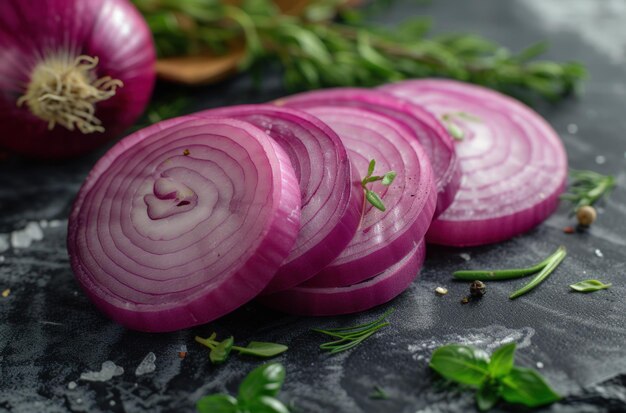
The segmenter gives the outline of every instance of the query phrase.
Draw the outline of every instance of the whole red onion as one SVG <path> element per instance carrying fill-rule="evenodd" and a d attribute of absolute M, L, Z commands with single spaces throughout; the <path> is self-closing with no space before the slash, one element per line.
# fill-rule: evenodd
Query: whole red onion
<path fill-rule="evenodd" d="M 0 122 L 3 132 L 0 136 L 0 146 L 24 155 L 40 158 L 63 158 L 78 155 L 92 149 L 120 133 L 134 122 L 143 111 L 150 97 L 155 78 L 155 51 L 150 32 L 139 12 L 127 0 L 20 0 L 0 2 Z"/>

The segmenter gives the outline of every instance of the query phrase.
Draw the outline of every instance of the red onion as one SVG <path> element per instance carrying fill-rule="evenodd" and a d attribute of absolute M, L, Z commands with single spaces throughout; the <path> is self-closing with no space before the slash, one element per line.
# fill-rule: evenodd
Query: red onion
<path fill-rule="evenodd" d="M 422 240 L 409 254 L 377 276 L 363 282 L 347 287 L 311 287 L 301 286 L 261 298 L 261 302 L 269 307 L 293 314 L 311 316 L 324 316 L 353 313 L 367 310 L 387 302 L 394 298 L 404 291 L 417 276 L 423 263 L 425 255 L 425 244 Z"/>
<path fill-rule="evenodd" d="M 441 214 L 451 204 L 458 189 L 461 175 L 452 139 L 436 118 L 419 106 L 395 97 L 389 94 L 374 90 L 355 88 L 336 88 L 303 93 L 278 100 L 276 104 L 302 109 L 323 105 L 328 106 L 343 106 L 364 108 L 383 115 L 396 121 L 409 129 L 413 135 L 421 144 L 429 158 L 434 171 L 438 194 L 435 217 Z"/>
<path fill-rule="evenodd" d="M 205 111 L 195 115 L 202 116 L 207 115 L 237 118 L 252 123 L 270 135 L 288 154 L 299 182 L 302 196 L 301 227 L 294 248 L 263 293 L 268 293 L 290 288 L 310 278 L 335 259 L 348 244 L 353 237 L 360 223 L 363 203 L 363 191 L 359 184 L 353 181 L 359 181 L 358 177 L 351 178 L 351 169 L 346 150 L 337 135 L 327 126 L 316 118 L 304 112 L 267 105 L 243 105 Z"/>
<path fill-rule="evenodd" d="M 145 331 L 170 331 L 206 323 L 227 313 L 253 298 L 266 287 L 294 244 L 300 224 L 300 193 L 295 174 L 286 153 L 261 130 L 248 123 L 235 120 L 182 117 L 159 123 L 135 133 L 118 143 L 96 164 L 80 190 L 69 220 L 68 248 L 72 267 L 80 284 L 95 304 L 112 319 L 129 328 Z"/>
<path fill-rule="evenodd" d="M 336 287 L 352 285 L 370 278 L 384 271 L 407 255 L 421 241 L 429 226 L 434 212 L 436 200 L 436 190 L 430 163 L 423 149 L 406 128 L 402 127 L 392 119 L 364 109 L 332 106 L 327 107 L 307 108 L 309 112 L 329 125 L 341 138 L 357 171 L 364 176 L 368 169 L 368 164 L 371 159 L 377 160 L 375 174 L 381 174 L 393 170 L 398 174 L 391 186 L 384 186 L 379 182 L 371 183 L 371 189 L 380 195 L 386 207 L 384 213 L 366 202 L 361 226 L 350 243 L 333 262 L 302 285 L 320 287 Z"/>
<path fill-rule="evenodd" d="M 149 29 L 141 16 L 128 0 L 12 0 L 0 2 L 0 124 L 3 131 L 0 137 L 0 145 L 18 153 L 39 158 L 61 158 L 81 154 L 116 136 L 130 126 L 143 111 L 150 97 L 154 82 L 155 51 Z"/>
<path fill-rule="evenodd" d="M 427 242 L 453 246 L 470 246 L 499 242 L 529 230 L 545 220 L 557 207 L 559 196 L 565 186 L 567 174 L 567 158 L 562 144 L 557 134 L 541 116 L 516 100 L 485 88 L 450 80 L 414 80 L 386 86 L 384 90 L 424 106 L 463 133 L 463 138 L 456 147 L 463 173 L 463 179 L 457 196 L 450 208 L 433 223 L 427 235 Z"/>

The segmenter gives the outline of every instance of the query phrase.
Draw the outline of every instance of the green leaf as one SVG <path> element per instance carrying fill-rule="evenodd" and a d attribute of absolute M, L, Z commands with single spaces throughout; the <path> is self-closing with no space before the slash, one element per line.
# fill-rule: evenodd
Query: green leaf
<path fill-rule="evenodd" d="M 394 171 L 390 171 L 385 174 L 382 180 L 382 184 L 388 186 L 392 184 L 397 175 L 398 174 Z"/>
<path fill-rule="evenodd" d="M 476 401 L 479 411 L 485 411 L 490 410 L 496 404 L 500 397 L 499 392 L 499 384 L 497 381 L 489 380 L 485 380 L 478 390 L 476 394 Z"/>
<path fill-rule="evenodd" d="M 462 129 L 457 125 L 455 123 L 449 122 L 448 122 L 446 126 L 449 133 L 455 140 L 460 141 L 464 139 L 464 133 Z"/>
<path fill-rule="evenodd" d="M 242 403 L 243 413 L 289 413 L 289 409 L 279 400 L 272 397 L 266 396 L 262 396 L 244 403 Z"/>
<path fill-rule="evenodd" d="M 488 367 L 490 376 L 494 378 L 498 378 L 506 376 L 511 370 L 513 368 L 516 345 L 515 343 L 509 343 L 501 346 L 492 353 L 491 360 Z"/>
<path fill-rule="evenodd" d="M 198 413 L 238 413 L 237 404 L 237 400 L 233 397 L 229 395 L 225 394 L 213 394 L 215 395 L 206 396 L 202 398 L 197 402 L 196 406 Z"/>
<path fill-rule="evenodd" d="M 371 177 L 374 172 L 376 163 L 377 162 L 373 159 L 369 162 L 368 171 L 367 177 Z"/>
<path fill-rule="evenodd" d="M 378 194 L 372 191 L 368 190 L 366 190 L 366 198 L 368 202 L 378 209 L 382 211 L 385 211 L 386 209 L 381 198 L 380 198 Z"/>
<path fill-rule="evenodd" d="M 240 385 L 238 397 L 239 401 L 246 404 L 262 396 L 276 397 L 285 379 L 285 369 L 281 364 L 277 363 L 265 364 L 256 368 L 251 372 L 248 375 Z"/>
<path fill-rule="evenodd" d="M 372 175 L 374 176 L 371 176 L 364 178 L 362 184 L 365 184 L 378 181 L 385 179 L 384 178 L 383 176 Z"/>
<path fill-rule="evenodd" d="M 226 361 L 232 349 L 234 341 L 232 336 L 218 343 L 211 351 L 209 355 L 210 361 L 214 364 L 220 364 Z"/>
<path fill-rule="evenodd" d="M 488 355 L 482 350 L 469 346 L 455 344 L 451 344 L 437 348 L 433 354 L 430 363 L 430 367 L 447 379 L 459 383 L 477 387 L 483 382 L 489 373 L 488 369 L 489 359 Z"/>
<path fill-rule="evenodd" d="M 534 370 L 524 368 L 514 367 L 509 374 L 501 379 L 502 386 L 500 392 L 501 396 L 509 403 L 518 403 L 530 407 L 536 407 L 552 403 L 558 401 L 561 397 L 554 391 L 540 374 Z"/>
<path fill-rule="evenodd" d="M 369 395 L 370 399 L 382 400 L 386 400 L 389 399 L 389 395 L 386 393 L 384 389 L 379 386 L 375 386 L 373 392 Z"/>
<path fill-rule="evenodd" d="M 234 347 L 241 354 L 245 354 L 252 355 L 260 357 L 272 357 L 282 353 L 288 350 L 287 346 L 280 344 L 266 342 L 262 342 L 252 341 L 245 348 L 239 347 Z"/>
<path fill-rule="evenodd" d="M 589 279 L 575 283 L 570 285 L 570 288 L 578 292 L 585 292 L 583 293 L 598 291 L 598 290 L 607 289 L 613 285 L 610 283 L 606 284 L 598 280 L 593 279 Z"/>

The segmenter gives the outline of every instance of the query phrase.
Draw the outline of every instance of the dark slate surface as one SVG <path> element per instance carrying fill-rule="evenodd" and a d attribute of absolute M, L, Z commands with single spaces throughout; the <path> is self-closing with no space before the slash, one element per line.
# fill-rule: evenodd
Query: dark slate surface
<path fill-rule="evenodd" d="M 298 412 L 473 412 L 472 395 L 441 385 L 430 372 L 426 363 L 434 347 L 451 342 L 471 343 L 489 350 L 511 339 L 519 344 L 518 363 L 537 368 L 566 396 L 565 400 L 541 411 L 560 412 L 626 412 L 626 311 L 624 279 L 626 272 L 626 143 L 622 135 L 626 127 L 626 83 L 624 79 L 626 3 L 620 1 L 560 0 L 437 0 L 425 7 L 407 0 L 377 18 L 395 23 L 411 12 L 433 15 L 440 31 L 470 31 L 483 34 L 515 49 L 544 38 L 552 43 L 550 58 L 583 60 L 592 73 L 584 97 L 541 110 L 564 139 L 572 167 L 592 169 L 617 175 L 619 186 L 606 204 L 598 223 L 587 233 L 567 235 L 561 231 L 569 222 L 565 204 L 552 218 L 531 233 L 497 246 L 459 250 L 431 248 L 420 280 L 390 305 L 396 308 L 389 327 L 353 351 L 332 357 L 317 351 L 322 338 L 308 330 L 313 327 L 345 325 L 368 320 L 384 311 L 384 307 L 356 316 L 320 319 L 297 318 L 271 312 L 252 304 L 213 324 L 171 334 L 145 334 L 127 331 L 102 317 L 81 293 L 73 279 L 65 251 L 66 216 L 75 193 L 98 154 L 77 161 L 54 165 L 11 159 L 0 162 L 0 232 L 8 233 L 36 220 L 60 220 L 61 226 L 44 229 L 44 239 L 25 249 L 5 251 L 0 259 L 0 291 L 10 287 L 10 297 L 0 299 L 0 412 L 182 412 L 193 411 L 194 402 L 204 394 L 234 390 L 243 376 L 259 361 L 237 356 L 219 368 L 209 365 L 206 351 L 192 341 L 195 334 L 207 335 L 214 330 L 244 342 L 251 339 L 286 343 L 292 349 L 276 360 L 285 364 L 289 375 L 281 398 L 294 402 Z M 450 281 L 450 272 L 458 268 L 520 266 L 539 260 L 561 243 L 567 246 L 571 254 L 550 280 L 530 294 L 511 303 L 506 297 L 521 282 L 493 283 L 483 301 L 463 306 L 458 303 L 468 285 Z M 251 92 L 249 78 L 241 77 L 194 93 L 198 108 L 266 100 L 284 93 L 275 74 L 266 77 L 264 93 Z M 97 370 L 108 359 L 125 368 L 125 373 L 104 383 L 78 381 L 81 372 Z M 612 289 L 589 295 L 568 293 L 567 284 L 592 276 L 614 284 Z M 156 372 L 138 378 L 133 371 L 149 351 L 156 354 Z M 392 398 L 386 402 L 367 398 L 374 384 L 385 388 Z M 432 290 L 442 284 L 450 289 L 449 296 L 437 297 Z M 182 361 L 176 354 L 182 345 L 188 346 L 189 356 Z M 76 389 L 67 388 L 71 381 L 77 381 Z"/>

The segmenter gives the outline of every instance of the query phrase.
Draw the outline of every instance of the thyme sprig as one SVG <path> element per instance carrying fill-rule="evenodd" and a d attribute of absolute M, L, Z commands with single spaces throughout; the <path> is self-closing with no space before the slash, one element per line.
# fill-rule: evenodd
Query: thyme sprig
<path fill-rule="evenodd" d="M 570 172 L 570 183 L 568 192 L 562 195 L 561 199 L 569 201 L 573 204 L 573 212 L 575 212 L 580 208 L 586 206 L 592 206 L 603 197 L 611 192 L 615 185 L 615 177 L 608 175 L 603 175 L 594 171 L 584 170 L 572 170 Z"/>
<path fill-rule="evenodd" d="M 160 56 L 185 55 L 207 52 L 222 54 L 240 47 L 241 40 L 245 41 L 246 54 L 239 69 L 259 68 L 268 61 L 279 61 L 284 69 L 284 80 L 287 85 L 296 89 L 336 86 L 372 86 L 400 79 L 434 76 L 452 78 L 484 85 L 526 99 L 536 95 L 551 100 L 558 100 L 576 91 L 585 74 L 584 66 L 575 62 L 558 63 L 550 61 L 534 60 L 548 48 L 545 43 L 535 44 L 518 53 L 513 53 L 504 47 L 477 35 L 467 34 L 427 35 L 431 25 L 428 19 L 416 16 L 392 28 L 377 27 L 365 24 L 362 11 L 344 8 L 346 0 L 316 0 L 299 16 L 283 15 L 271 0 L 243 0 L 236 6 L 223 4 L 220 0 L 132 0 L 149 23 Z M 339 20 L 331 20 L 338 13 L 344 17 Z"/>
<path fill-rule="evenodd" d="M 386 319 L 395 309 L 390 309 L 377 319 L 371 322 L 355 326 L 323 330 L 321 329 L 314 329 L 312 330 L 338 339 L 333 341 L 324 343 L 320 345 L 320 349 L 328 351 L 333 354 L 348 350 L 356 346 L 375 333 L 384 327 L 390 324 Z"/>
<path fill-rule="evenodd" d="M 380 196 L 375 192 L 369 189 L 367 185 L 374 182 L 381 181 L 382 185 L 388 186 L 392 184 L 397 174 L 395 171 L 390 171 L 381 176 L 373 175 L 376 165 L 376 161 L 373 159 L 369 162 L 367 175 L 362 179 L 361 184 L 362 187 L 365 192 L 365 197 L 367 201 L 379 210 L 384 212 L 386 208 Z"/>

